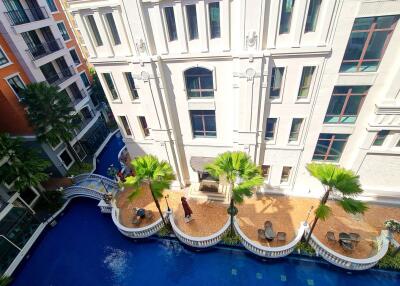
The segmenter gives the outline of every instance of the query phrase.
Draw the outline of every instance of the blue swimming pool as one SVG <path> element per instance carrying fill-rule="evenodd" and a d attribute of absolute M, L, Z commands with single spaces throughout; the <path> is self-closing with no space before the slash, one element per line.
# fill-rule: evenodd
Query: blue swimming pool
<path fill-rule="evenodd" d="M 97 158 L 96 161 L 96 168 L 94 173 L 109 177 L 107 176 L 107 170 L 112 163 L 118 170 L 122 167 L 121 166 L 118 160 L 118 154 L 121 149 L 126 145 L 122 140 L 121 134 L 118 130 L 111 138 Z"/>
<path fill-rule="evenodd" d="M 31 252 L 29 257 L 15 274 L 14 286 L 48 286 L 94 285 L 98 286 L 119 285 L 194 285 L 304 285 L 308 286 L 329 285 L 375 286 L 398 285 L 400 274 L 380 271 L 368 271 L 360 273 L 347 273 L 328 265 L 294 258 L 262 261 L 243 251 L 224 248 L 215 249 L 205 252 L 193 252 L 186 249 L 177 242 L 169 240 L 151 240 L 134 242 L 118 233 L 109 216 L 100 214 L 95 201 L 85 200 L 75 200 L 69 207 L 55 228 L 49 229 Z"/>

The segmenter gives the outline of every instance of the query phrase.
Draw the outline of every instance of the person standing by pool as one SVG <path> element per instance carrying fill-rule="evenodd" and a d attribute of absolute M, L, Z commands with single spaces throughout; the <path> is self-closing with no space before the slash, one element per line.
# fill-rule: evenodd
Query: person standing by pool
<path fill-rule="evenodd" d="M 184 210 L 185 220 L 186 223 L 190 222 L 192 220 L 191 216 L 193 212 L 192 211 L 185 197 L 181 197 L 182 206 Z"/>

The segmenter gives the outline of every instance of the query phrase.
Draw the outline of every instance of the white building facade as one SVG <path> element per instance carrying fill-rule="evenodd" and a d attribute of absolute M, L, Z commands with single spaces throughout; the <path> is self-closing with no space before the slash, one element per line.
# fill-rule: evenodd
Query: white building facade
<path fill-rule="evenodd" d="M 203 175 L 197 166 L 225 151 L 243 150 L 262 168 L 265 178 L 264 190 L 297 195 L 318 195 L 321 187 L 307 172 L 306 165 L 312 161 L 336 163 L 359 174 L 364 189 L 369 196 L 392 199 L 400 192 L 400 81 L 396 80 L 400 75 L 400 26 L 397 22 L 400 14 L 400 1 L 340 0 L 190 0 L 186 1 L 130 0 L 70 0 L 69 5 L 90 54 L 89 60 L 97 71 L 132 158 L 149 153 L 166 160 L 174 167 L 177 177 L 174 187 L 181 187 L 200 181 Z"/>

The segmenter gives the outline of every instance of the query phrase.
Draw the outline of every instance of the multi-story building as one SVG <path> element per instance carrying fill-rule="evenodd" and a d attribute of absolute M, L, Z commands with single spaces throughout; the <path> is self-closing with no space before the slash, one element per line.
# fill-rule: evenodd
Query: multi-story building
<path fill-rule="evenodd" d="M 53 164 L 53 175 L 65 175 L 68 170 L 74 164 L 75 159 L 62 141 L 55 146 L 37 142 L 33 129 L 29 125 L 25 116 L 25 112 L 19 101 L 19 95 L 22 88 L 29 83 L 45 81 L 49 84 L 55 86 L 70 97 L 72 106 L 81 119 L 80 125 L 75 131 L 75 136 L 71 143 L 77 155 L 81 160 L 88 159 L 97 149 L 107 135 L 108 131 L 100 112 L 95 106 L 99 104 L 91 97 L 91 81 L 88 70 L 66 17 L 58 0 L 2 0 L 0 4 L 0 82 L 0 98 L 1 102 L 0 111 L 0 131 L 23 137 L 29 144 L 39 146 Z"/>
<path fill-rule="evenodd" d="M 265 178 L 264 189 L 288 194 L 317 195 L 321 187 L 307 172 L 306 165 L 311 162 L 331 162 L 353 170 L 359 175 L 366 194 L 383 198 L 399 196 L 397 187 L 400 183 L 400 81 L 396 80 L 400 73 L 400 25 L 398 21 L 400 13 L 400 1 L 340 0 L 191 0 L 185 1 L 133 0 L 69 0 L 69 8 L 75 19 L 89 51 L 89 60 L 98 72 L 112 109 L 124 136 L 127 147 L 132 158 L 145 153 L 150 153 L 168 161 L 173 167 L 177 176 L 174 186 L 179 187 L 198 182 L 204 178 L 204 164 L 218 154 L 228 150 L 244 150 L 262 168 Z"/>

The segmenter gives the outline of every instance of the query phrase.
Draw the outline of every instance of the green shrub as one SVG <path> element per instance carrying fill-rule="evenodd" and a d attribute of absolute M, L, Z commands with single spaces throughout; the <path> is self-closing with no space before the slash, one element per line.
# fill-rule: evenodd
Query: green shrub
<path fill-rule="evenodd" d="M 93 167 L 92 163 L 82 162 L 80 167 L 76 162 L 68 171 L 68 175 L 70 176 L 74 176 L 79 175 L 85 173 L 89 173 L 92 171 Z"/>
<path fill-rule="evenodd" d="M 393 256 L 395 249 L 393 246 L 391 246 L 385 256 L 378 262 L 377 267 L 383 269 L 395 270 L 400 271 L 400 254 L 398 254 L 395 256 Z"/>
<path fill-rule="evenodd" d="M 0 279 L 0 286 L 5 286 L 10 285 L 10 284 L 12 280 L 12 278 L 7 276 L 1 276 Z"/>
<path fill-rule="evenodd" d="M 43 212 L 54 213 L 61 208 L 65 201 L 64 201 L 62 192 L 56 191 L 46 191 L 42 193 L 42 195 L 37 202 L 35 206 L 35 210 L 38 212 Z"/>
<path fill-rule="evenodd" d="M 158 231 L 158 235 L 161 237 L 170 236 L 168 235 L 172 234 L 172 231 L 170 227 L 168 226 L 164 226 Z"/>
<path fill-rule="evenodd" d="M 300 251 L 301 254 L 305 254 L 308 255 L 313 256 L 315 255 L 315 251 L 308 243 L 301 241 L 303 242 L 300 242 L 296 245 L 295 250 L 296 252 Z"/>
<path fill-rule="evenodd" d="M 232 234 L 229 230 L 222 238 L 222 242 L 227 245 L 233 245 L 231 246 L 238 245 L 241 243 L 240 238 L 236 233 L 234 233 Z"/>

